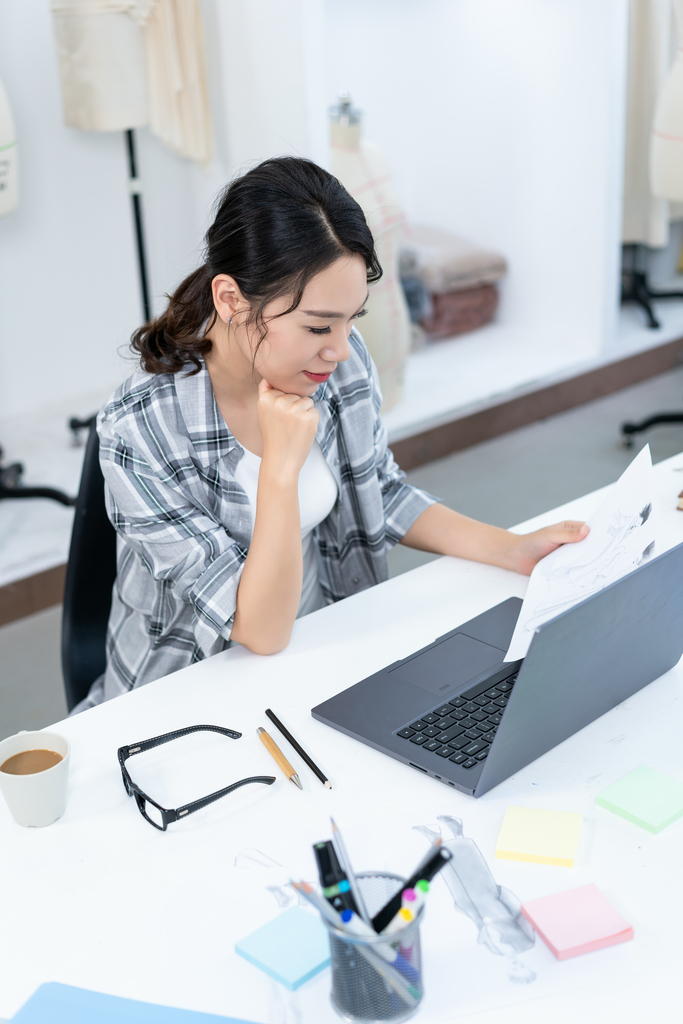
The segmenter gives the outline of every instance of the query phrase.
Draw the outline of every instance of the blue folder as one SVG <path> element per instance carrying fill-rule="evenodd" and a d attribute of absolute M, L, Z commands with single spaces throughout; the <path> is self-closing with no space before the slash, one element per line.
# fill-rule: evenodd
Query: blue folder
<path fill-rule="evenodd" d="M 41 986 L 11 1020 L 11 1024 L 168 1024 L 254 1024 L 243 1020 L 198 1012 L 171 1008 L 103 994 L 57 983 L 46 983 Z"/>

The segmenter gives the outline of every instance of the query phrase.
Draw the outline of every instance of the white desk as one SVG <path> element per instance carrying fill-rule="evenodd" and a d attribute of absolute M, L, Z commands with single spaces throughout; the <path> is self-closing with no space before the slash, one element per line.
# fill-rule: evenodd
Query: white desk
<path fill-rule="evenodd" d="M 277 903 L 268 888 L 285 881 L 285 870 L 256 863 L 254 849 L 307 878 L 316 878 L 310 844 L 329 835 L 329 814 L 340 824 L 357 870 L 383 867 L 406 875 L 426 850 L 425 840 L 410 826 L 432 822 L 442 813 L 457 815 L 486 857 L 497 879 L 524 900 L 594 881 L 635 927 L 635 941 L 558 964 L 541 940 L 519 959 L 538 976 L 529 985 L 510 981 L 510 963 L 477 945 L 474 925 L 455 911 L 441 879 L 434 883 L 423 930 L 426 996 L 417 1020 L 441 1023 L 472 1015 L 481 1024 L 659 1019 L 668 1022 L 682 1017 L 670 1008 L 679 991 L 682 820 L 656 837 L 594 805 L 595 794 L 642 762 L 683 779 L 683 664 L 477 801 L 466 797 L 312 720 L 309 711 L 315 704 L 509 596 L 524 594 L 525 579 L 502 570 L 444 558 L 297 622 L 290 647 L 275 657 L 261 658 L 239 647 L 56 726 L 74 745 L 69 804 L 64 818 L 45 830 L 21 829 L 0 805 L 0 1015 L 10 1017 L 42 981 L 55 980 L 134 998 L 276 1024 L 325 1024 L 338 1021 L 328 1001 L 328 971 L 291 995 L 233 953 L 234 942 L 276 915 Z M 161 833 L 146 823 L 124 791 L 116 758 L 117 746 L 197 722 L 220 724 L 243 731 L 243 739 L 201 738 L 202 760 L 181 756 L 175 744 L 130 760 L 131 775 L 171 807 L 250 774 L 278 774 L 275 786 L 248 786 Z M 494 843 L 504 811 L 509 802 L 582 812 L 586 818 L 577 866 L 572 869 L 494 860 Z M 274 708 L 331 777 L 331 793 L 301 764 L 302 793 L 284 779 L 254 735 L 267 707 Z M 683 514 L 674 510 L 683 482 L 683 455 L 658 466 L 664 545 L 683 541 Z M 592 512 L 598 492 L 531 522 L 525 528 Z M 162 780 L 143 756 L 165 764 Z"/>

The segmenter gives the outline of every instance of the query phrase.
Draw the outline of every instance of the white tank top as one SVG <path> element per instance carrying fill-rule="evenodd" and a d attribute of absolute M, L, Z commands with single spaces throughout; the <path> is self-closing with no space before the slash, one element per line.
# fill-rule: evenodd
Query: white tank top
<path fill-rule="evenodd" d="M 319 584 L 316 549 L 313 533 L 314 528 L 328 516 L 336 503 L 338 492 L 337 483 L 316 440 L 299 474 L 298 487 L 303 555 L 303 574 L 302 593 L 297 618 L 323 607 L 324 603 L 322 592 Z M 244 453 L 237 466 L 234 475 L 236 480 L 246 493 L 252 509 L 252 531 L 256 513 L 258 481 L 261 459 L 243 447 Z"/>

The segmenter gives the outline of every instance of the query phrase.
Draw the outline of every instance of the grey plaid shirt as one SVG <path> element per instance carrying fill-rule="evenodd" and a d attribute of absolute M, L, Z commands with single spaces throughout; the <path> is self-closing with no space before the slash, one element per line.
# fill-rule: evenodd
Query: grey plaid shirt
<path fill-rule="evenodd" d="M 109 625 L 107 670 L 78 710 L 112 697 L 215 654 L 228 646 L 239 582 L 251 538 L 253 509 L 233 473 L 244 452 L 219 413 L 207 369 L 203 366 L 197 375 L 136 373 L 117 390 L 99 415 L 100 457 L 105 480 L 108 514 L 118 533 L 118 566 Z M 351 355 L 313 395 L 320 417 L 316 440 L 340 488 L 333 512 L 315 529 L 320 584 L 326 601 L 332 603 L 387 579 L 386 553 L 436 498 L 408 485 L 387 447 L 385 430 L 379 415 L 381 397 L 374 367 L 360 335 L 354 329 L 350 337 Z"/>

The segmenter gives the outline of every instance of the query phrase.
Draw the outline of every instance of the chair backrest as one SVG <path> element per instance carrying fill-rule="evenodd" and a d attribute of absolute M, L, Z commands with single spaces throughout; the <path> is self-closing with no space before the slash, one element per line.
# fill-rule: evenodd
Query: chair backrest
<path fill-rule="evenodd" d="M 99 441 L 95 423 L 90 429 L 75 512 L 65 583 L 62 626 L 62 667 L 67 704 L 70 710 L 86 696 L 91 685 L 106 669 L 106 632 L 111 605 L 112 589 L 116 574 L 116 533 L 106 514 L 104 494 L 104 481 L 99 462 Z"/>

